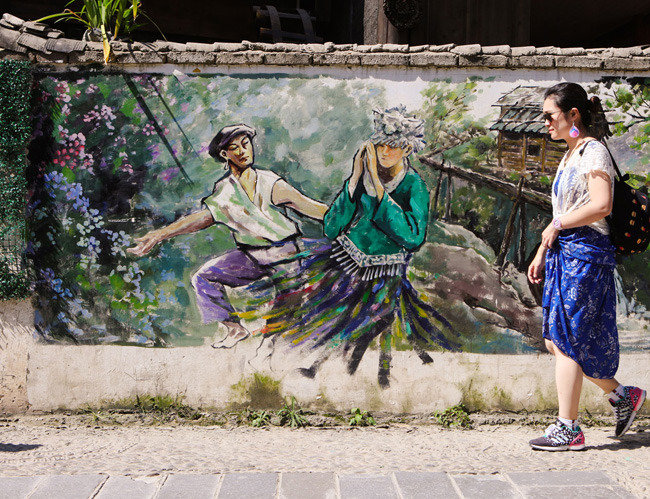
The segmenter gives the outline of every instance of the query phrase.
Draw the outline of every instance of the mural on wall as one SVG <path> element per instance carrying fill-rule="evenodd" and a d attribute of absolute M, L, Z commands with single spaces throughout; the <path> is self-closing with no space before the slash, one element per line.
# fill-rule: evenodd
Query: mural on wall
<path fill-rule="evenodd" d="M 44 75 L 38 83 L 34 114 L 35 134 L 30 148 L 31 178 L 30 224 L 32 236 L 28 251 L 36 270 L 36 328 L 46 341 L 154 346 L 208 345 L 231 349 L 241 341 L 263 342 L 279 355 L 283 347 L 315 352 L 315 357 L 302 373 L 311 377 L 329 355 L 343 355 L 352 374 L 368 349 L 379 349 L 379 384 L 388 385 L 392 350 L 414 350 L 423 362 L 431 361 L 428 351 L 443 350 L 496 353 L 537 352 L 541 345 L 539 290 L 528 284 L 524 271 L 550 215 L 549 188 L 564 147 L 549 140 L 541 120 L 541 97 L 548 82 L 472 78 L 427 81 L 274 75 L 78 74 Z M 604 78 L 584 85 L 602 97 L 614 135 L 607 140 L 620 164 L 640 186 L 648 183 L 648 81 Z M 648 348 L 649 258 L 639 254 L 618 267 L 619 322 L 622 348 Z"/>

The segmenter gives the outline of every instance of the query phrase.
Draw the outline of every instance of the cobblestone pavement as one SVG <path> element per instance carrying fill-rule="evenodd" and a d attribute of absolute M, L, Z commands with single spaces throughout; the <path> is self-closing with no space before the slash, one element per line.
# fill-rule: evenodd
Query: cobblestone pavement
<path fill-rule="evenodd" d="M 344 497 L 490 497 L 577 497 L 650 497 L 650 434 L 647 417 L 634 426 L 631 432 L 619 439 L 612 438 L 612 427 L 584 427 L 588 448 L 581 452 L 541 452 L 531 450 L 527 441 L 543 432 L 542 423 L 478 424 L 473 430 L 445 429 L 438 425 L 394 423 L 383 427 L 358 428 L 340 427 L 290 429 L 279 427 L 259 428 L 155 424 L 97 424 L 91 416 L 56 416 L 0 419 L 0 498 L 115 497 L 125 498 L 164 497 Z"/>
<path fill-rule="evenodd" d="M 615 484 L 605 473 L 596 471 L 553 471 L 528 473 L 523 472 L 488 474 L 451 474 L 443 472 L 398 472 L 378 474 L 348 474 L 321 472 L 192 474 L 173 474 L 139 478 L 120 475 L 56 475 L 36 477 L 0 477 L 0 499 L 24 498 L 39 499 L 78 498 L 119 499 L 170 498 L 261 498 L 313 499 L 320 498 L 455 498 L 499 498 L 503 497 L 534 498 L 560 497 L 565 498 L 623 498 L 634 497 L 630 492 Z"/>

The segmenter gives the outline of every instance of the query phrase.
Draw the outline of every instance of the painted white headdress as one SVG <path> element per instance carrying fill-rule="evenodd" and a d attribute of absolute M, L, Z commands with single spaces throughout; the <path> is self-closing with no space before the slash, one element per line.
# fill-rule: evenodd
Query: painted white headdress
<path fill-rule="evenodd" d="M 374 118 L 374 132 L 370 139 L 375 144 L 383 144 L 393 147 L 398 147 L 405 148 L 410 145 L 414 152 L 420 152 L 426 145 L 424 138 L 424 121 L 408 114 L 404 105 L 400 105 L 383 111 L 378 109 L 373 110 Z"/>

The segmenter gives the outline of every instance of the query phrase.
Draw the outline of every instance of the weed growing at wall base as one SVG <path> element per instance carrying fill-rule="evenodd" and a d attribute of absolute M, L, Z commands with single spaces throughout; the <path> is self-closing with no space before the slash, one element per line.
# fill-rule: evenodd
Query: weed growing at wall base
<path fill-rule="evenodd" d="M 353 408 L 350 413 L 349 426 L 373 426 L 376 424 L 375 420 L 372 416 L 368 411 L 363 411 L 358 408 Z"/>
<path fill-rule="evenodd" d="M 283 408 L 278 413 L 280 420 L 279 422 L 280 426 L 289 426 L 293 428 L 298 427 L 304 427 L 309 425 L 309 421 L 304 416 L 304 412 L 300 407 L 296 405 L 296 400 L 294 396 L 292 396 L 290 402 L 286 402 Z"/>
<path fill-rule="evenodd" d="M 433 414 L 433 418 L 441 425 L 448 428 L 453 427 L 468 429 L 473 428 L 473 423 L 469 416 L 469 412 L 465 406 L 460 404 L 450 407 L 443 411 L 437 411 Z"/>

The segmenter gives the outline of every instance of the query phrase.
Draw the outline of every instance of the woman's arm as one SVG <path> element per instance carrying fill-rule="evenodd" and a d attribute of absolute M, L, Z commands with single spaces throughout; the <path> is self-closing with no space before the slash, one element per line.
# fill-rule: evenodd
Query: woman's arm
<path fill-rule="evenodd" d="M 328 208 L 326 204 L 320 202 L 308 197 L 290 185 L 284 179 L 280 179 L 273 184 L 271 196 L 272 203 L 278 206 L 287 206 L 300 213 L 308 217 L 319 220 L 323 220 L 324 215 Z"/>
<path fill-rule="evenodd" d="M 385 191 L 373 217 L 376 227 L 408 251 L 414 251 L 424 243 L 428 218 L 429 206 L 429 194 L 423 181 L 418 178 L 409 189 L 409 194 L 408 206 L 402 207 Z"/>
<path fill-rule="evenodd" d="M 139 238 L 134 239 L 139 243 L 135 246 L 127 249 L 127 251 L 139 257 L 143 256 L 146 254 L 158 244 L 163 241 L 169 239 L 178 235 L 191 233 L 207 227 L 215 223 L 211 213 L 207 208 L 200 211 L 186 216 L 162 228 L 152 231 Z"/>
<path fill-rule="evenodd" d="M 545 257 L 547 250 L 547 248 L 540 244 L 535 257 L 529 266 L 527 275 L 530 282 L 534 284 L 539 284 L 543 281 L 542 274 L 542 270 L 544 266 L 545 262 Z"/>
<path fill-rule="evenodd" d="M 357 187 L 363 173 L 363 160 L 367 153 L 370 142 L 364 142 L 359 148 L 356 153 L 353 160 L 353 170 L 351 175 L 345 183 L 343 188 L 332 203 L 323 218 L 324 226 L 324 233 L 327 238 L 332 240 L 339 236 L 350 224 L 356 212 L 357 206 L 354 196 Z"/>
<path fill-rule="evenodd" d="M 561 223 L 563 229 L 573 228 L 591 224 L 592 223 L 601 220 L 611 213 L 613 202 L 611 191 L 611 180 L 609 175 L 603 171 L 599 170 L 592 170 L 588 175 L 588 185 L 590 200 L 587 204 L 567 214 L 558 217 Z M 542 245 L 546 248 L 550 248 L 555 240 L 559 232 L 551 223 L 542 233 Z"/>
<path fill-rule="evenodd" d="M 357 205 L 350 193 L 350 178 L 345 183 L 342 189 L 330 206 L 323 217 L 324 233 L 327 238 L 332 240 L 339 236 L 349 225 L 353 219 L 356 212 Z"/>

